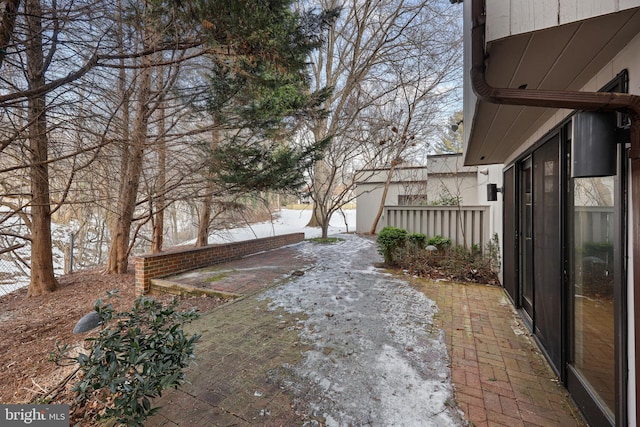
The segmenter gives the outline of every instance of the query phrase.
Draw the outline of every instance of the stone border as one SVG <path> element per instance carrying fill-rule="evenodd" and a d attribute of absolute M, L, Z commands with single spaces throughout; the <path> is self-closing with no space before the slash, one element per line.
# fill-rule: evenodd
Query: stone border
<path fill-rule="evenodd" d="M 158 278 L 194 269 L 222 263 L 241 258 L 247 255 L 258 253 L 301 242 L 304 238 L 304 233 L 291 233 L 289 234 L 222 244 L 210 245 L 200 248 L 175 249 L 156 254 L 147 254 L 135 258 L 135 288 L 138 295 L 149 293 L 151 279 Z"/>

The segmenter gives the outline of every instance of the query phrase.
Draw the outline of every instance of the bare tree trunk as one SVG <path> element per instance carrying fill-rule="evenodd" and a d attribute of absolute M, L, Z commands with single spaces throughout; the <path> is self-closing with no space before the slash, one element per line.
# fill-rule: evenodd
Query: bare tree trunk
<path fill-rule="evenodd" d="M 388 192 L 392 178 L 394 172 L 396 167 L 396 162 L 392 162 L 388 174 L 387 178 L 384 185 L 382 197 L 379 206 L 378 211 L 370 229 L 369 233 L 373 235 L 376 234 L 377 227 L 380 219 L 384 210 L 385 202 Z"/>
<path fill-rule="evenodd" d="M 207 186 L 207 193 L 203 199 L 199 221 L 198 233 L 196 243 L 196 247 L 203 247 L 208 245 L 209 226 L 211 221 L 212 197 L 212 185 L 210 182 Z"/>
<path fill-rule="evenodd" d="M 328 237 L 328 230 L 330 219 L 328 218 L 324 218 L 323 221 L 321 225 L 322 235 L 321 234 L 322 239 L 327 239 Z"/>
<path fill-rule="evenodd" d="M 315 163 L 312 183 L 313 205 L 313 209 L 311 217 L 307 225 L 309 227 L 322 227 L 328 210 L 327 208 L 331 198 L 333 187 L 333 181 L 330 176 L 331 172 L 331 168 L 324 159 L 320 159 Z M 322 141 L 326 136 L 326 132 L 327 122 L 325 117 L 316 124 L 314 131 L 314 135 L 315 141 Z"/>
<path fill-rule="evenodd" d="M 166 152 L 165 129 L 165 110 L 162 104 L 159 109 L 158 132 L 159 138 L 157 142 L 158 146 L 158 175 L 155 190 L 156 195 L 154 204 L 156 212 L 152 235 L 151 250 L 152 253 L 158 253 L 162 251 L 164 234 L 164 213 L 166 205 L 165 193 L 166 189 Z M 160 69 L 158 75 L 158 92 L 162 91 L 164 87 L 163 69 Z"/>
<path fill-rule="evenodd" d="M 44 95 L 39 95 L 28 99 L 28 114 L 29 124 L 28 133 L 30 154 L 31 203 L 31 278 L 27 296 L 35 296 L 45 294 L 57 290 L 59 286 L 54 274 L 52 251 L 51 228 L 51 212 L 49 187 L 47 121 L 45 112 L 46 106 L 46 100 Z M 27 0 L 25 5 L 28 33 L 28 38 L 26 42 L 27 64 L 27 75 L 30 89 L 37 89 L 45 86 L 45 67 L 42 40 L 41 6 L 38 0 Z"/>
<path fill-rule="evenodd" d="M 324 193 L 322 185 L 323 181 L 319 176 L 324 174 L 326 167 L 323 160 L 320 160 L 316 162 L 314 170 L 314 177 L 312 185 L 313 197 L 313 205 L 312 214 L 309 221 L 306 225 L 308 227 L 321 227 L 321 223 L 323 215 L 323 210 L 320 205 L 322 202 L 322 197 Z"/>
<path fill-rule="evenodd" d="M 212 179 L 213 177 L 210 171 L 208 175 L 208 182 L 206 186 L 206 194 L 202 201 L 201 211 L 199 221 L 198 233 L 196 241 L 196 247 L 203 247 L 208 245 L 209 228 L 211 220 L 214 185 Z M 221 134 L 220 130 L 214 127 L 212 132 L 211 149 L 217 148 L 221 141 Z"/>
<path fill-rule="evenodd" d="M 149 104 L 151 88 L 151 60 L 148 56 L 142 59 L 142 68 L 139 87 L 136 114 L 127 168 L 123 172 L 123 186 L 118 197 L 117 211 L 115 216 L 114 227 L 107 265 L 108 273 L 124 274 L 128 268 L 128 261 L 131 229 L 142 168 L 144 149 L 147 139 L 149 112 Z"/>
<path fill-rule="evenodd" d="M 2 64 L 6 55 L 6 51 L 13 34 L 18 9 L 20 4 L 20 0 L 10 0 L 1 2 L 4 4 L 4 10 L 1 10 L 0 23 L 0 69 L 2 68 Z"/>

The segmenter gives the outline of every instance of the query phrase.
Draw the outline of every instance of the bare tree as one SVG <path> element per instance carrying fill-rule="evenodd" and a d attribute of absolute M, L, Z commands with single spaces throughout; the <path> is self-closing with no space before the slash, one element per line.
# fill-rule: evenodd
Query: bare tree
<path fill-rule="evenodd" d="M 432 146 L 432 150 L 435 154 L 456 153 L 462 153 L 463 147 L 463 138 L 464 132 L 463 115 L 463 111 L 458 111 L 448 118 L 448 124 L 442 133 Z"/>
<path fill-rule="evenodd" d="M 396 96 L 405 84 L 413 84 L 415 93 L 409 95 L 423 105 L 430 103 L 429 109 L 446 108 L 451 92 L 457 89 L 461 64 L 461 35 L 459 18 L 444 1 L 417 2 L 398 0 L 380 0 L 366 3 L 354 0 L 343 5 L 341 17 L 329 31 L 326 45 L 311 58 L 314 84 L 332 86 L 333 92 L 326 104 L 329 116 L 310 125 L 310 132 L 316 140 L 330 138 L 332 142 L 324 159 L 318 162 L 313 171 L 312 197 L 314 201 L 314 213 L 309 225 L 322 227 L 325 238 L 331 214 L 340 208 L 346 199 L 339 200 L 340 193 L 352 194 L 341 189 L 354 186 L 352 166 L 380 164 L 382 151 L 373 149 L 372 141 L 384 140 L 382 123 L 402 128 L 406 121 L 390 122 L 388 118 L 380 115 L 381 111 L 393 109 L 391 104 L 403 98 Z M 436 116 L 424 116 L 408 120 L 418 131 L 414 136 L 428 141 Z M 324 1 L 325 7 L 337 6 L 337 1 Z M 349 154 L 342 157 L 336 154 L 342 151 Z"/>
<path fill-rule="evenodd" d="M 32 248 L 31 279 L 28 295 L 33 296 L 41 295 L 55 290 L 59 287 L 54 275 L 52 259 L 51 228 L 51 209 L 49 193 L 48 140 L 45 95 L 41 94 L 28 99 L 28 133 L 30 156 L 30 171 L 32 200 L 30 204 L 31 214 L 31 244 Z M 26 48 L 28 89 L 37 91 L 45 85 L 45 72 L 48 67 L 44 57 L 42 35 L 42 11 L 39 0 L 25 0 L 25 10 L 27 34 Z"/>

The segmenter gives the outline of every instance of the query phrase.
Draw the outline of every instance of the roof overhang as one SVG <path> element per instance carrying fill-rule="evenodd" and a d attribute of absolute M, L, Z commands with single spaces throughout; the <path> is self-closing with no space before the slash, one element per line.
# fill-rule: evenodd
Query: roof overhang
<path fill-rule="evenodd" d="M 485 64 L 486 82 L 493 87 L 553 90 L 580 90 L 634 38 L 640 33 L 640 7 L 546 29 L 522 34 L 487 42 L 485 48 L 487 54 Z M 472 124 L 466 126 L 469 132 L 465 154 L 465 165 L 473 165 L 503 163 L 537 131 L 558 110 L 554 108 L 502 105 L 476 100 Z"/>

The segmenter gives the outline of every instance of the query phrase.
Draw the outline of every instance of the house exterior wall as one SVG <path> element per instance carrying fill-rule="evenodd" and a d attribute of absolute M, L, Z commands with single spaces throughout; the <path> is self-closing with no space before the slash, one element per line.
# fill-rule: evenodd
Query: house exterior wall
<path fill-rule="evenodd" d="M 479 205 L 483 193 L 486 201 L 486 186 L 478 188 L 478 166 L 467 167 L 463 165 L 463 158 L 461 154 L 428 155 L 427 167 L 398 167 L 395 171 L 383 205 L 398 206 L 400 196 L 410 196 L 425 195 L 428 205 L 444 199 L 458 197 L 463 205 Z M 378 169 L 376 170 L 362 170 L 357 173 L 356 200 L 357 207 L 356 214 L 356 233 L 369 233 L 378 211 L 389 169 Z M 384 224 L 383 218 L 379 223 L 376 232 L 380 231 Z"/>
<path fill-rule="evenodd" d="M 368 233 L 379 209 L 389 171 L 389 169 L 380 169 L 376 170 L 362 170 L 357 173 L 356 200 L 356 233 Z M 426 167 L 398 167 L 394 173 L 383 205 L 399 205 L 399 195 L 416 195 L 427 194 L 427 180 L 428 172 Z M 382 219 L 378 225 L 376 232 L 383 227 Z"/>
<path fill-rule="evenodd" d="M 487 18 L 486 41 L 492 41 L 515 35 L 548 28 L 633 8 L 640 7 L 640 0 L 544 0 L 538 1 L 516 0 L 486 0 Z M 590 80 L 579 90 L 593 92 L 597 91 L 611 81 L 623 70 L 628 70 L 629 78 L 629 92 L 640 96 L 640 34 L 633 39 L 608 63 L 592 76 Z M 628 261 L 626 275 L 627 279 L 626 294 L 627 313 L 626 330 L 628 343 L 626 357 L 628 364 L 627 405 L 628 426 L 638 425 L 636 387 L 637 381 L 635 345 L 636 333 L 634 329 L 634 313 L 637 308 L 633 305 L 635 284 L 633 280 L 632 262 Z M 534 133 L 506 160 L 505 164 L 511 164 L 538 143 L 544 139 L 547 134 L 574 113 L 570 110 L 558 110 L 550 119 L 536 129 Z M 474 117 L 477 99 L 470 85 L 470 81 L 466 77 L 464 90 L 465 106 L 464 116 L 469 128 Z M 628 238 L 626 258 L 630 260 L 634 258 L 631 229 L 634 222 L 640 220 L 629 216 L 627 222 Z M 465 63 L 470 65 L 471 47 L 470 31 L 466 31 L 465 36 L 464 49 Z M 471 15 L 471 2 L 464 2 L 465 19 L 469 22 Z M 631 206 L 639 201 L 631 200 L 631 192 L 628 193 L 627 205 Z M 467 74 L 470 67 L 466 66 Z M 629 175 L 629 189 L 631 179 Z M 465 147 L 469 144 L 466 140 Z"/>
<path fill-rule="evenodd" d="M 557 26 L 627 9 L 640 6 L 640 0 L 538 0 L 534 1 L 528 0 L 486 0 L 487 16 L 487 42 L 510 36 Z"/>
<path fill-rule="evenodd" d="M 629 93 L 640 94 L 640 54 L 640 36 L 637 36 L 634 40 L 582 88 L 583 91 L 596 91 L 614 78 L 616 74 L 625 69 L 629 70 Z M 634 322 L 634 309 L 633 305 L 634 297 L 633 274 L 632 263 L 628 262 L 627 280 L 629 284 L 627 288 L 627 307 L 628 317 L 627 322 L 628 334 L 628 361 L 636 360 L 634 341 L 635 337 Z M 539 140 L 552 129 L 568 117 L 573 111 L 559 110 L 556 114 L 535 132 L 506 163 L 510 163 Z M 629 379 L 627 400 L 629 409 L 628 414 L 630 426 L 637 425 L 636 414 L 636 397 L 635 393 L 637 380 L 634 363 L 629 363 Z M 632 240 L 633 218 L 629 218 L 627 226 L 629 233 L 628 255 L 629 259 L 633 259 L 632 246 Z M 634 202 L 630 199 L 629 206 Z"/>
<path fill-rule="evenodd" d="M 640 94 L 640 53 L 640 36 L 637 36 L 609 63 L 598 72 L 581 90 L 586 91 L 596 91 L 610 81 L 622 70 L 627 69 L 629 73 L 629 93 Z M 566 110 L 559 110 L 555 115 L 536 131 L 511 157 L 506 163 L 509 163 L 514 160 L 556 126 L 568 117 L 573 112 Z M 628 318 L 627 322 L 628 356 L 629 361 L 636 360 L 635 348 L 633 344 L 635 339 L 634 320 L 634 286 L 630 285 L 627 288 L 627 305 Z M 627 401 L 629 409 L 628 413 L 629 425 L 637 425 L 636 413 L 635 409 L 637 397 L 635 393 L 636 389 L 637 374 L 634 363 L 628 363 L 629 377 Z M 627 226 L 629 233 L 628 255 L 629 259 L 633 259 L 632 246 L 632 231 L 634 218 L 629 218 Z M 627 279 L 629 284 L 633 284 L 633 275 L 632 262 L 628 263 Z M 634 201 L 629 200 L 630 207 Z"/>
<path fill-rule="evenodd" d="M 544 0 L 538 1 L 516 0 L 486 0 L 487 15 L 486 38 L 487 42 L 532 31 L 553 27 L 609 13 L 640 7 L 640 0 Z M 621 69 L 637 70 L 640 57 L 637 52 L 639 42 L 637 38 L 629 44 L 582 89 L 585 90 L 597 90 L 614 77 Z M 464 117 L 470 130 L 476 112 L 477 98 L 471 85 L 469 74 L 471 59 L 471 30 L 464 30 L 464 54 L 465 70 L 463 99 L 464 97 Z M 570 113 L 567 111 L 558 111 L 546 125 L 540 127 L 534 139 L 538 138 Z M 471 28 L 471 1 L 465 1 L 463 5 L 464 18 L 467 28 Z M 637 93 L 639 85 L 637 73 L 630 73 L 630 93 Z M 471 132 L 465 132 L 464 146 L 468 147 Z M 532 14 L 531 10 L 537 12 Z"/>

